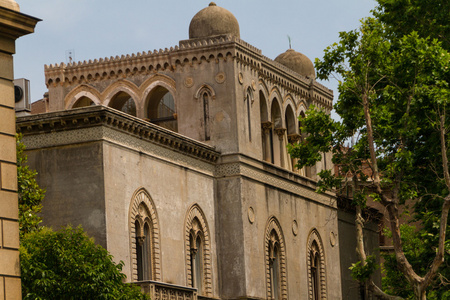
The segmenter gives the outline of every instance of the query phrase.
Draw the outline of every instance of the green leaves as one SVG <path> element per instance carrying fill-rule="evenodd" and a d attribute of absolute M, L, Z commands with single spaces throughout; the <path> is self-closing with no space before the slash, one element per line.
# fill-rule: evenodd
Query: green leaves
<path fill-rule="evenodd" d="M 39 225 L 42 221 L 41 217 L 38 215 L 41 211 L 42 207 L 41 203 L 45 195 L 45 191 L 41 189 L 37 183 L 36 179 L 37 171 L 31 170 L 27 164 L 27 157 L 24 152 L 25 148 L 24 144 L 21 141 L 21 135 L 16 135 L 17 155 L 17 169 L 18 189 L 19 211 L 19 221 L 20 237 L 22 238 L 24 234 L 37 230 Z"/>
<path fill-rule="evenodd" d="M 124 262 L 114 263 L 112 257 L 105 249 L 98 245 L 86 235 L 81 227 L 73 228 L 69 226 L 56 232 L 44 227 L 42 230 L 25 234 L 21 242 L 20 251 L 22 286 L 23 299 L 148 299 L 140 291 L 138 287 L 123 283 L 125 275 L 121 273 Z"/>
<path fill-rule="evenodd" d="M 364 262 L 364 263 L 360 261 L 352 264 L 349 268 L 351 270 L 351 274 L 352 278 L 356 280 L 362 282 L 366 282 L 364 281 L 368 280 L 375 270 L 379 267 L 376 260 L 376 256 L 374 255 L 369 255 Z"/>

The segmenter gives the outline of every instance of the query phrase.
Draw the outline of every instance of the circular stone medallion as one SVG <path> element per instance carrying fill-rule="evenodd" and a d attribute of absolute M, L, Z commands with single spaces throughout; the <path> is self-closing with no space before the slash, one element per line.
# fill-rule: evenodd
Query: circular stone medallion
<path fill-rule="evenodd" d="M 224 72 L 219 72 L 215 77 L 216 82 L 220 84 L 224 83 L 226 79 L 226 76 Z"/>
<path fill-rule="evenodd" d="M 186 77 L 184 81 L 184 85 L 188 88 L 192 87 L 194 84 L 194 79 L 191 77 Z"/>
<path fill-rule="evenodd" d="M 243 74 L 241 73 L 239 73 L 238 78 L 240 84 L 243 84 L 244 80 L 243 79 Z"/>
<path fill-rule="evenodd" d="M 296 235 L 297 237 L 298 231 L 298 224 L 296 220 L 294 220 L 292 224 L 292 231 L 295 237 Z"/>
<path fill-rule="evenodd" d="M 255 220 L 255 216 L 254 209 L 250 206 L 248 209 L 248 218 L 250 223 L 253 224 Z"/>
<path fill-rule="evenodd" d="M 330 243 L 333 248 L 336 244 L 336 234 L 334 232 L 330 232 Z"/>

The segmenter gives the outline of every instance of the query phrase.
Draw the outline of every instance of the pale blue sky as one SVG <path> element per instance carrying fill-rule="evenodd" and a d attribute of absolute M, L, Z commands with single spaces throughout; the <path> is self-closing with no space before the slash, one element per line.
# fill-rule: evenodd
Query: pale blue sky
<path fill-rule="evenodd" d="M 17 0 L 22 12 L 44 20 L 37 24 L 35 33 L 19 39 L 16 44 L 15 65 L 15 78 L 28 78 L 31 82 L 31 95 L 32 101 L 40 99 L 46 90 L 44 79 L 44 64 L 66 62 L 66 51 L 73 49 L 76 61 L 86 60 L 140 52 L 178 45 L 179 40 L 188 39 L 188 30 L 190 21 L 195 14 L 208 5 L 209 1 L 165 0 L 161 1 L 149 0 Z M 292 48 L 306 55 L 313 61 L 317 57 L 321 58 L 325 48 L 338 40 L 338 32 L 356 29 L 359 25 L 359 20 L 370 15 L 370 10 L 376 6 L 375 0 L 277 0 L 217 0 L 217 5 L 226 8 L 234 14 L 240 25 L 241 39 L 262 50 L 262 54 L 272 59 L 289 48 L 287 34 L 292 38 Z M 337 82 L 322 82 L 336 93 Z"/>

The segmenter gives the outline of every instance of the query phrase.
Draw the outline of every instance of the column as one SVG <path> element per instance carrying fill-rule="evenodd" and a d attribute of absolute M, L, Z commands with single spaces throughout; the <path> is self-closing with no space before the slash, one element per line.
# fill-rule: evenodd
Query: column
<path fill-rule="evenodd" d="M 16 154 L 15 129 L 15 109 L 13 77 L 13 55 L 15 51 L 15 40 L 19 37 L 33 32 L 35 25 L 40 20 L 20 13 L 18 4 L 11 0 L 1 2 L 0 7 L 0 300 L 6 300 L 22 299 L 21 290 L 19 255 L 19 235 L 17 181 Z"/>

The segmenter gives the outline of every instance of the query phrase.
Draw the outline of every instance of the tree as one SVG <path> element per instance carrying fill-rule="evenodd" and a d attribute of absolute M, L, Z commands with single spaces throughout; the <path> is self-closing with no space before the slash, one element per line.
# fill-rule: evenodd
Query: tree
<path fill-rule="evenodd" d="M 39 225 L 42 221 L 42 218 L 38 215 L 41 211 L 42 207 L 41 203 L 46 192 L 38 186 L 36 179 L 37 171 L 31 170 L 27 164 L 27 156 L 24 152 L 25 146 L 21 141 L 21 136 L 19 133 L 16 137 L 17 161 L 18 194 L 19 208 L 19 230 L 21 239 L 26 233 L 37 230 Z"/>
<path fill-rule="evenodd" d="M 84 233 L 81 227 L 73 228 L 69 226 L 56 232 L 44 227 L 39 231 L 31 232 L 25 235 L 21 241 L 20 252 L 22 287 L 23 299 L 147 299 L 149 298 L 140 292 L 140 288 L 123 282 L 125 275 L 121 273 L 123 262 L 117 264 L 113 262 L 112 257 L 105 249 L 98 245 Z"/>
<path fill-rule="evenodd" d="M 323 112 L 312 108 L 301 122 L 303 132 L 308 132 L 305 142 L 289 148 L 292 156 L 298 158 L 298 167 L 312 165 L 321 158 L 318 152 L 333 152 L 333 162 L 340 167 L 340 173 L 334 174 L 328 170 L 320 172 L 319 191 L 332 190 L 338 193 L 343 186 L 353 185 L 353 199 L 356 209 L 357 252 L 361 263 L 353 265 L 353 273 L 366 287 L 377 295 L 386 299 L 398 298 L 384 293 L 372 282 L 369 270 L 373 270 L 373 261 L 364 247 L 363 234 L 364 219 L 362 212 L 366 206 L 368 197 L 384 205 L 389 220 L 397 267 L 408 283 L 417 299 L 426 299 L 426 291 L 433 281 L 444 258 L 444 254 L 449 245 L 445 243 L 450 203 L 450 177 L 448 167 L 448 144 L 450 140 L 447 131 L 450 116 L 448 109 L 450 98 L 450 56 L 441 43 L 413 32 L 401 35 L 394 35 L 389 27 L 378 18 L 364 19 L 359 30 L 340 33 L 340 41 L 325 50 L 323 61 L 315 60 L 318 78 L 340 77 L 339 88 L 340 96 L 334 107 L 343 121 L 335 121 Z M 428 201 L 440 207 L 439 212 L 440 223 L 432 261 L 420 270 L 414 269 L 404 251 L 400 226 L 400 206 L 407 201 Z"/>

